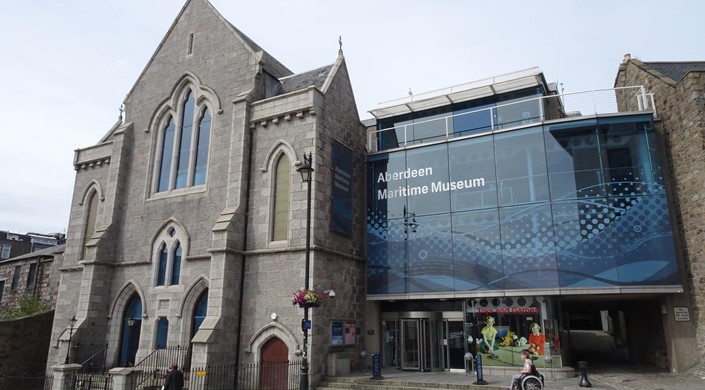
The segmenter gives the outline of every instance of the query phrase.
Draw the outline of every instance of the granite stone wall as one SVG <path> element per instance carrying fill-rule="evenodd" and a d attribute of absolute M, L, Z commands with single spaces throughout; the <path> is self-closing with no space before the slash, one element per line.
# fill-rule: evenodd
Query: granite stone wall
<path fill-rule="evenodd" d="M 683 371 L 705 359 L 705 244 L 705 230 L 702 225 L 705 220 L 705 135 L 705 74 L 701 72 L 689 72 L 680 80 L 671 79 L 638 60 L 629 59 L 620 66 L 614 86 L 643 85 L 648 93 L 653 93 L 656 107 L 655 127 L 663 137 L 664 151 L 668 166 L 664 173 L 668 183 L 677 237 L 677 247 L 683 272 L 684 294 L 676 294 L 663 299 L 663 314 L 671 368 L 677 371 Z M 672 313 L 675 306 L 688 307 L 691 321 L 674 321 Z"/>

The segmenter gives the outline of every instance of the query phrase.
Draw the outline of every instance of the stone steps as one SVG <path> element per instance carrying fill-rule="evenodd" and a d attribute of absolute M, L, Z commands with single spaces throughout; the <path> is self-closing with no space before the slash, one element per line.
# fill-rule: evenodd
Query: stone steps
<path fill-rule="evenodd" d="M 451 383 L 423 382 L 404 380 L 384 380 L 360 378 L 340 377 L 324 377 L 322 381 L 314 388 L 317 390 L 339 390 L 343 389 L 354 390 L 423 390 L 427 389 L 468 390 L 506 390 L 506 386 L 490 385 L 457 384 Z"/>

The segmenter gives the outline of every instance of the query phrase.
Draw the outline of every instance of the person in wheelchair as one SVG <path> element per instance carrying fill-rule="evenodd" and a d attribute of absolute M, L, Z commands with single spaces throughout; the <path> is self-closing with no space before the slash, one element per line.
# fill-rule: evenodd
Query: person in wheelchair
<path fill-rule="evenodd" d="M 521 359 L 524 360 L 524 364 L 519 374 L 513 375 L 509 388 L 509 390 L 539 390 L 543 389 L 543 377 L 538 372 L 533 364 L 530 352 L 526 350 L 521 350 L 520 355 Z"/>

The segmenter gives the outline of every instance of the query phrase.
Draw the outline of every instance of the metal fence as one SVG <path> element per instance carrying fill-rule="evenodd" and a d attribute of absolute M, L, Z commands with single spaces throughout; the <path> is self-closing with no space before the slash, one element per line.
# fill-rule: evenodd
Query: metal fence
<path fill-rule="evenodd" d="M 169 368 L 172 364 L 176 364 L 181 370 L 188 370 L 188 364 L 187 357 L 188 347 L 176 346 L 155 350 L 135 365 L 139 370 L 134 374 L 133 389 L 152 389 L 150 388 L 160 389 L 164 378 Z"/>
<path fill-rule="evenodd" d="M 113 387 L 113 382 L 111 374 L 81 372 L 76 372 L 69 378 L 69 385 L 68 389 L 73 390 L 111 390 Z"/>
<path fill-rule="evenodd" d="M 82 364 L 82 372 L 105 372 L 106 368 L 107 344 L 102 345 L 98 344 L 91 344 L 85 345 L 76 343 L 75 362 Z"/>
<path fill-rule="evenodd" d="M 53 375 L 48 375 L 46 376 L 39 376 L 33 377 L 29 376 L 19 377 L 10 377 L 0 378 L 0 389 L 11 389 L 34 390 L 51 390 L 53 385 Z"/>
<path fill-rule="evenodd" d="M 233 389 L 246 390 L 258 389 L 265 390 L 295 390 L 299 388 L 301 361 L 277 363 L 245 364 L 239 366 L 233 365 L 216 365 L 192 368 L 187 374 L 189 390 L 229 390 Z"/>

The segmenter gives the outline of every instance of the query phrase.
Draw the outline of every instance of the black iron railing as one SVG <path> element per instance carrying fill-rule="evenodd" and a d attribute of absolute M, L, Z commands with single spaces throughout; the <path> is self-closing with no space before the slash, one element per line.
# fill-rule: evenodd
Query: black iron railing
<path fill-rule="evenodd" d="M 229 390 L 234 389 L 247 390 L 251 389 L 288 390 L 298 390 L 301 371 L 301 360 L 292 362 L 248 364 L 237 365 L 213 365 L 202 367 L 193 367 L 187 374 L 189 390 Z"/>
<path fill-rule="evenodd" d="M 102 345 L 91 344 L 87 345 L 77 344 L 76 347 L 75 361 L 83 366 L 82 367 L 81 371 L 91 373 L 101 372 L 101 373 L 106 371 L 106 356 L 108 344 Z"/>

